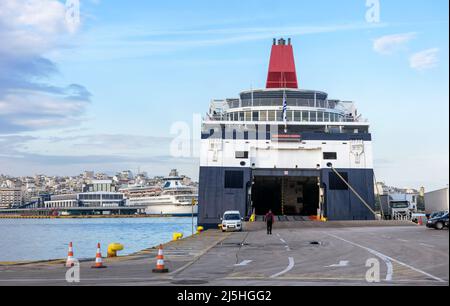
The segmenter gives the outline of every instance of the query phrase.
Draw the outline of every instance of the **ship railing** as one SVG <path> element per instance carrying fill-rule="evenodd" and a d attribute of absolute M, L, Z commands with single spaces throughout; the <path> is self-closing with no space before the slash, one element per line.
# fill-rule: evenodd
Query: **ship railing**
<path fill-rule="evenodd" d="M 358 122 L 363 123 L 367 123 L 369 119 L 361 118 L 346 117 L 342 117 L 337 121 L 298 121 L 288 120 L 289 123 L 301 123 L 310 122 L 328 124 L 350 123 L 356 123 Z M 222 121 L 237 122 L 241 122 L 241 121 L 230 120 L 230 119 L 223 115 L 208 115 L 204 117 L 203 116 L 203 121 Z M 242 122 L 265 122 L 267 121 L 263 121 L 247 120 L 243 120 Z M 274 122 L 282 123 L 285 121 L 279 120 L 275 120 L 277 121 L 275 121 L 271 120 L 266 122 Z"/>

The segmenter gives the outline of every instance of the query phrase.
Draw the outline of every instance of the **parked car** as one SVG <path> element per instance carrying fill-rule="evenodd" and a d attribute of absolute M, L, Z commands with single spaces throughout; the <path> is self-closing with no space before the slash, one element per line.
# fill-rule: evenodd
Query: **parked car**
<path fill-rule="evenodd" d="M 241 216 L 239 211 L 226 211 L 221 219 L 222 221 L 222 232 L 231 231 L 242 231 L 243 227 L 242 223 L 243 219 Z"/>
<path fill-rule="evenodd" d="M 438 230 L 442 230 L 443 229 L 446 227 L 448 228 L 449 220 L 449 215 L 447 212 L 446 214 L 433 218 L 427 221 L 427 227 L 429 228 L 433 228 Z"/>
<path fill-rule="evenodd" d="M 448 213 L 448 211 L 436 211 L 438 212 L 434 212 L 429 215 L 428 218 L 431 219 L 435 218 L 440 217 Z"/>

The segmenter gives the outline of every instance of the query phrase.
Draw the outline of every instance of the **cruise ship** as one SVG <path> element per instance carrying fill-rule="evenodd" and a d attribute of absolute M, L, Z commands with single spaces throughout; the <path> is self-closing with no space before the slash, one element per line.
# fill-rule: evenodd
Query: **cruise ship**
<path fill-rule="evenodd" d="M 225 210 L 239 210 L 242 216 L 265 215 L 270 208 L 277 216 L 285 216 L 287 220 L 309 220 L 313 217 L 331 220 L 375 220 L 374 177 L 372 155 L 372 139 L 369 122 L 360 115 L 354 102 L 331 99 L 325 91 L 299 88 L 291 39 L 273 39 L 266 88 L 242 91 L 238 98 L 218 99 L 212 100 L 207 117 L 203 118 L 202 125 L 199 182 L 199 224 L 205 227 L 216 227 Z M 322 75 L 329 78 L 333 75 Z"/>
<path fill-rule="evenodd" d="M 145 208 L 145 213 L 148 215 L 161 216 L 197 216 L 198 211 L 197 200 L 198 196 L 195 188 L 183 184 L 183 179 L 176 174 L 164 178 L 162 188 L 151 188 L 154 194 L 148 195 L 143 194 L 136 191 L 140 188 L 133 188 L 127 201 L 127 206 Z"/>

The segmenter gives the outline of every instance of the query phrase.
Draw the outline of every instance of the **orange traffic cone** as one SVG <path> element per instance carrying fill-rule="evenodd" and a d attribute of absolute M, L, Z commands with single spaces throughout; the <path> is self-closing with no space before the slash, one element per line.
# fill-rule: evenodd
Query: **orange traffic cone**
<path fill-rule="evenodd" d="M 156 268 L 152 270 L 155 273 L 165 273 L 169 272 L 167 268 L 165 268 L 164 262 L 163 247 L 161 244 L 158 250 Z"/>
<path fill-rule="evenodd" d="M 102 268 L 106 268 L 107 267 L 103 265 L 101 252 L 100 247 L 100 243 L 98 243 L 97 246 L 97 250 L 96 254 L 95 263 L 91 268 L 95 268 L 98 269 Z"/>
<path fill-rule="evenodd" d="M 418 219 L 418 224 L 419 226 L 423 226 L 423 220 L 421 216 L 419 216 Z"/>
<path fill-rule="evenodd" d="M 74 266 L 74 260 L 73 247 L 72 242 L 69 243 L 68 254 L 65 266 L 69 268 Z"/>

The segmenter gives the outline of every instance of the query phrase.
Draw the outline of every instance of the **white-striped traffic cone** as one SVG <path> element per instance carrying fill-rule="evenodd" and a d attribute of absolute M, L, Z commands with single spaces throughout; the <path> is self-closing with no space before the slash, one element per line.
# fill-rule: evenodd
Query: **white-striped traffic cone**
<path fill-rule="evenodd" d="M 166 268 L 165 268 L 163 251 L 163 247 L 164 246 L 160 245 L 158 251 L 156 266 L 156 268 L 152 270 L 155 273 L 166 273 L 170 271 Z"/>
<path fill-rule="evenodd" d="M 95 263 L 91 268 L 99 269 L 101 268 L 105 268 L 107 267 L 103 265 L 102 257 L 100 247 L 100 243 L 98 243 L 97 246 L 97 250 L 96 254 Z"/>
<path fill-rule="evenodd" d="M 72 242 L 69 243 L 68 254 L 65 266 L 69 268 L 74 266 L 74 260 L 73 246 Z"/>

